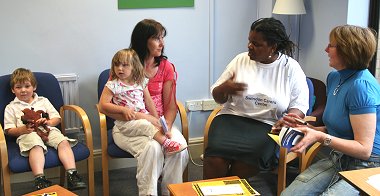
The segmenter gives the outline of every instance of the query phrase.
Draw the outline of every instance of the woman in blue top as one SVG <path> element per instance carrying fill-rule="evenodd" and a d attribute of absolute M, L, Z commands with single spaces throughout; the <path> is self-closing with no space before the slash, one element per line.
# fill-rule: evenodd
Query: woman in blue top
<path fill-rule="evenodd" d="M 330 42 L 325 50 L 328 54 L 330 66 L 337 70 L 330 73 L 327 78 L 327 102 L 323 117 L 324 127 L 298 126 L 298 129 L 305 133 L 305 137 L 296 145 L 290 150 L 294 152 L 303 152 L 307 147 L 316 142 L 320 142 L 332 149 L 329 158 L 320 160 L 310 166 L 308 169 L 301 173 L 281 195 L 319 195 L 323 194 L 344 195 L 359 195 L 359 191 L 350 185 L 344 180 L 339 177 L 338 172 L 346 170 L 352 170 L 380 166 L 380 87 L 377 81 L 367 69 L 372 58 L 376 50 L 376 39 L 374 31 L 368 28 L 364 28 L 350 25 L 337 26 L 331 31 L 329 39 Z M 293 118 L 300 118 L 293 114 L 283 118 L 289 126 L 297 126 Z"/>

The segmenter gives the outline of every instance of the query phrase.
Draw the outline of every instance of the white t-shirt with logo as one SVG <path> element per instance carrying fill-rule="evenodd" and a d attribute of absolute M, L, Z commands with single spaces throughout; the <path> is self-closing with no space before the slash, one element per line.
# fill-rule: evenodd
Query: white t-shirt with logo
<path fill-rule="evenodd" d="M 298 62 L 286 55 L 280 53 L 278 59 L 269 64 L 263 64 L 250 59 L 247 51 L 238 55 L 229 63 L 224 71 L 217 81 L 211 87 L 211 94 L 213 89 L 235 75 L 234 81 L 247 84 L 247 90 L 240 95 L 229 96 L 228 101 L 224 104 L 222 109 L 218 114 L 232 114 L 252 118 L 268 124 L 273 124 L 279 119 L 291 108 L 297 108 L 305 114 L 309 106 L 308 102 L 309 98 L 308 88 L 305 75 Z"/>

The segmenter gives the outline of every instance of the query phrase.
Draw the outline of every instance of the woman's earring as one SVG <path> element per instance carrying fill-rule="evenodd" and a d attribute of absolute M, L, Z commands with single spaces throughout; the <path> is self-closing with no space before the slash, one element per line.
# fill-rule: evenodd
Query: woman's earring
<path fill-rule="evenodd" d="M 268 58 L 269 59 L 273 56 L 269 55 Z"/>

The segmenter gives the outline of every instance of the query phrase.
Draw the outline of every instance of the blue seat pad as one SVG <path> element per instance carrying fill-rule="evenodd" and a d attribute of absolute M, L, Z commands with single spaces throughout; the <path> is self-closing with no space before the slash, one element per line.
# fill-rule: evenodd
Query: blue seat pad
<path fill-rule="evenodd" d="M 109 156 L 117 158 L 133 158 L 133 156 L 129 153 L 128 152 L 123 150 L 117 146 L 114 142 L 114 140 L 112 134 L 112 129 L 111 129 L 107 131 L 108 139 L 108 148 L 107 153 L 108 151 Z"/>
<path fill-rule="evenodd" d="M 19 146 L 14 142 L 8 142 L 7 145 L 8 149 L 8 153 L 9 167 L 11 172 L 15 173 L 19 173 L 31 171 L 31 169 L 29 163 L 28 157 L 25 157 L 21 156 Z M 56 167 L 62 165 L 58 157 L 57 149 L 56 151 L 53 147 L 48 147 L 48 151 L 45 155 L 45 164 L 44 169 L 49 168 Z M 89 157 L 90 152 L 86 145 L 80 142 L 78 142 L 78 144 L 73 147 L 72 148 L 75 158 L 75 162 L 80 161 L 85 159 Z"/>

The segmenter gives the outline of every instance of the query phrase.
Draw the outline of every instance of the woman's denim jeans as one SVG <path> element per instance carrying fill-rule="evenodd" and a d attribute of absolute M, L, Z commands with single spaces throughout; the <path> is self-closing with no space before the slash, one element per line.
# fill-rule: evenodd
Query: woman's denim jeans
<path fill-rule="evenodd" d="M 332 150 L 330 154 L 329 158 L 323 159 L 313 164 L 303 172 L 299 175 L 296 178 L 281 194 L 282 196 L 307 195 L 313 196 L 316 195 L 336 195 L 340 196 L 359 195 L 359 191 L 353 187 L 344 180 L 340 178 L 338 172 L 348 170 L 362 169 L 367 168 L 376 167 L 380 167 L 380 155 L 371 155 L 368 161 L 366 161 L 350 157 L 338 151 Z"/>

